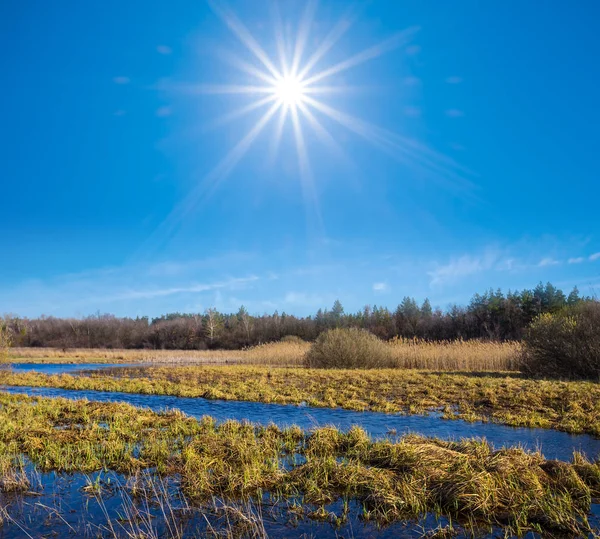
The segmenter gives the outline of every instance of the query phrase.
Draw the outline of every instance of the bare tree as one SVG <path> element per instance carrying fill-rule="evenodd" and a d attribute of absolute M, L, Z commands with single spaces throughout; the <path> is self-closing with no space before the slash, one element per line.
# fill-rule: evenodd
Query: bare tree
<path fill-rule="evenodd" d="M 250 342 L 250 334 L 253 328 L 252 324 L 252 320 L 246 308 L 242 305 L 239 310 L 237 316 L 243 327 L 245 333 L 246 339 L 247 346 Z"/>
<path fill-rule="evenodd" d="M 211 345 L 212 345 L 215 338 L 217 338 L 223 325 L 222 317 L 220 313 L 214 308 L 209 308 L 205 310 L 206 323 L 205 321 L 205 333 L 209 340 Z"/>
<path fill-rule="evenodd" d="M 8 320 L 0 319 L 0 364 L 7 363 L 8 361 L 8 353 L 9 349 L 12 344 L 12 337 L 10 329 L 8 324 Z"/>

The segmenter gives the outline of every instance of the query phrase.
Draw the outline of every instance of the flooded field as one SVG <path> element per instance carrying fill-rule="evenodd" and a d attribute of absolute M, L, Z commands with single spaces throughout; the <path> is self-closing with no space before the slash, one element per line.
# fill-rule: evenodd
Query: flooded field
<path fill-rule="evenodd" d="M 540 449 L 547 459 L 570 460 L 574 451 L 580 451 L 592 459 L 600 455 L 600 439 L 587 435 L 574 435 L 554 430 L 511 427 L 492 423 L 470 422 L 459 420 L 445 420 L 438 413 L 425 416 L 391 414 L 287 405 L 268 404 L 244 401 L 227 401 L 167 396 L 81 390 L 68 390 L 46 387 L 0 387 L 2 391 L 47 397 L 63 397 L 71 399 L 85 399 L 101 402 L 121 402 L 158 411 L 175 409 L 197 418 L 208 415 L 220 421 L 232 420 L 247 421 L 264 425 L 274 424 L 280 427 L 297 426 L 304 430 L 331 425 L 345 431 L 355 425 L 361 427 L 371 436 L 376 438 L 401 436 L 410 433 L 443 439 L 484 438 L 496 448 L 518 446 L 533 451 Z"/>
<path fill-rule="evenodd" d="M 382 503 L 354 490 L 345 495 L 313 499 L 305 489 L 298 495 L 287 495 L 277 491 L 252 496 L 199 498 L 189 495 L 189 479 L 184 480 L 185 474 L 157 472 L 165 465 L 152 466 L 125 473 L 106 467 L 84 473 L 74 468 L 69 472 L 58 469 L 45 471 L 25 456 L 12 482 L 0 481 L 0 538 L 39 537 L 48 535 L 86 537 L 330 537 L 385 538 L 464 537 L 495 538 L 506 537 L 506 529 L 497 522 L 479 522 L 469 517 L 466 529 L 461 518 L 445 516 L 444 512 L 423 511 L 420 516 L 402 518 L 397 512 L 389 521 L 378 512 L 371 514 L 364 509 Z M 407 435 L 419 435 L 432 439 L 433 446 L 444 441 L 484 439 L 487 452 L 505 448 L 507 457 L 517 447 L 530 452 L 540 451 L 545 459 L 572 462 L 574 450 L 591 461 L 600 456 L 600 439 L 589 435 L 568 433 L 549 429 L 514 427 L 487 422 L 444 419 L 440 412 L 418 415 L 312 407 L 303 402 L 297 405 L 142 394 L 113 391 L 75 390 L 52 387 L 0 386 L 0 391 L 15 396 L 21 394 L 61 401 L 64 397 L 80 408 L 81 399 L 87 399 L 91 407 L 125 403 L 144 413 L 178 411 L 198 420 L 209 416 L 227 429 L 230 421 L 288 429 L 294 425 L 307 434 L 331 426 L 352 437 L 356 425 L 375 442 L 405 445 Z M 13 372 L 82 375 L 106 372 L 115 377 L 144 373 L 140 365 L 133 371 L 123 364 L 22 364 L 13 366 Z M 65 415 L 54 428 L 86 437 L 89 429 L 109 441 L 113 427 L 109 419 L 74 424 Z M 554 537 L 595 537 L 600 531 L 600 505 L 592 503 L 587 512 L 589 531 L 584 533 L 557 531 Z M 282 455 L 278 466 L 292 477 L 311 462 L 302 454 Z M 328 464 L 320 456 L 314 463 L 324 470 L 329 466 L 353 466 L 353 457 L 344 454 Z M 132 456 L 165 451 L 162 443 L 148 442 L 133 450 Z M 169 443 L 175 452 L 169 459 L 175 458 L 191 439 L 187 436 Z M 546 531 L 525 531 L 514 535 L 529 539 L 546 537 Z"/>

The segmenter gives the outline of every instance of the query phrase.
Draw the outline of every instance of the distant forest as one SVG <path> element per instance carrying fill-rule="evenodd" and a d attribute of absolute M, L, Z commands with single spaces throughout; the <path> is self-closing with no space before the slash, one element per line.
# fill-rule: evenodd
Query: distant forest
<path fill-rule="evenodd" d="M 580 296 L 576 287 L 568 296 L 550 283 L 540 284 L 533 289 L 505 294 L 499 290 L 474 295 L 468 306 L 453 305 L 444 311 L 432 307 L 427 298 L 420 306 L 413 298 L 405 297 L 395 310 L 376 306 L 367 306 L 355 313 L 346 313 L 341 303 L 337 300 L 330 310 L 320 310 L 313 316 L 299 317 L 281 312 L 254 317 L 242 306 L 236 314 L 223 314 L 212 308 L 197 314 L 170 313 L 151 320 L 147 317 L 121 318 L 108 314 L 101 314 L 80 318 L 57 318 L 44 316 L 34 319 L 9 316 L 4 319 L 12 333 L 14 346 L 76 348 L 218 349 L 237 349 L 294 336 L 310 341 L 327 329 L 338 327 L 358 327 L 367 329 L 382 339 L 390 339 L 396 336 L 406 338 L 419 338 L 433 341 L 459 339 L 520 340 L 528 324 L 541 313 L 556 312 L 567 306 L 593 299 Z"/>

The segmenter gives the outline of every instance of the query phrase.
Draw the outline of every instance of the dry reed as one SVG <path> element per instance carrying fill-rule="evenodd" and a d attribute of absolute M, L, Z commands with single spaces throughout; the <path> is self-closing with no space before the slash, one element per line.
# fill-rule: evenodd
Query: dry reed
<path fill-rule="evenodd" d="M 468 341 L 460 340 L 431 342 L 415 339 L 404 339 L 396 338 L 389 342 L 392 349 L 396 367 L 403 368 L 448 371 L 518 371 L 518 361 L 522 345 L 518 342 L 505 342 L 472 340 Z"/>
<path fill-rule="evenodd" d="M 159 363 L 214 364 L 243 363 L 276 366 L 303 366 L 306 354 L 312 344 L 299 340 L 268 343 L 240 350 L 165 350 L 91 349 L 15 348 L 11 352 L 12 361 L 18 362 L 77 363 L 129 363 L 142 362 Z M 518 359 L 521 348 L 520 343 L 512 342 L 455 341 L 429 342 L 420 340 L 394 339 L 388 343 L 395 366 L 401 368 L 447 371 L 513 371 L 518 369 Z"/>

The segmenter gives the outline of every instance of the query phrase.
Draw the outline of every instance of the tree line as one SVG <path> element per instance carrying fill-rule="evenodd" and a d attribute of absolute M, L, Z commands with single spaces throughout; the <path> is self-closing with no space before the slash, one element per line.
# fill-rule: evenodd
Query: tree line
<path fill-rule="evenodd" d="M 427 298 L 419 305 L 413 298 L 405 297 L 393 312 L 385 307 L 367 305 L 356 313 L 346 313 L 341 303 L 337 300 L 331 309 L 320 309 L 314 316 L 300 317 L 282 312 L 253 316 L 242 306 L 237 313 L 222 313 L 213 308 L 197 314 L 172 313 L 151 319 L 147 317 L 121 318 L 108 314 L 100 314 L 79 318 L 58 318 L 50 316 L 29 319 L 6 315 L 4 325 L 11 333 L 13 345 L 30 347 L 89 348 L 207 349 L 237 349 L 294 336 L 311 341 L 324 331 L 332 328 L 347 327 L 365 328 L 386 341 L 396 336 L 407 338 L 419 338 L 433 341 L 459 339 L 520 340 L 529 324 L 540 314 L 557 312 L 568 306 L 592 300 L 581 296 L 576 288 L 568 295 L 550 283 L 540 284 L 533 289 L 504 293 L 500 290 L 490 290 L 482 294 L 475 294 L 467 306 L 452 305 L 445 310 L 432 307 Z"/>

